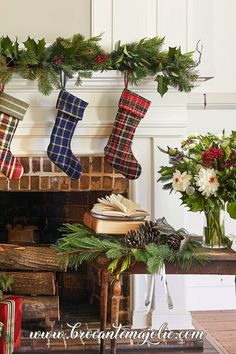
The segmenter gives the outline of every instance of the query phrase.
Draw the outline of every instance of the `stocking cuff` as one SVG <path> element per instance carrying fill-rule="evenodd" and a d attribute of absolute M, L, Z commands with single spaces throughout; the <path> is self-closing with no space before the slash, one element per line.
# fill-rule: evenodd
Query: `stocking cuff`
<path fill-rule="evenodd" d="M 147 111 L 151 103 L 152 102 L 135 93 L 128 90 L 129 89 L 124 89 L 119 102 L 119 107 L 124 109 L 142 118 L 143 118 Z"/>
<path fill-rule="evenodd" d="M 84 111 L 88 104 L 88 103 L 84 101 L 64 90 L 61 90 L 57 102 L 56 107 L 58 111 L 62 112 L 79 119 L 82 119 Z"/>
<path fill-rule="evenodd" d="M 20 120 L 23 120 L 24 116 L 29 105 L 25 102 L 18 99 L 3 92 L 1 92 L 0 95 L 0 112 L 7 114 L 12 117 L 16 118 Z"/>

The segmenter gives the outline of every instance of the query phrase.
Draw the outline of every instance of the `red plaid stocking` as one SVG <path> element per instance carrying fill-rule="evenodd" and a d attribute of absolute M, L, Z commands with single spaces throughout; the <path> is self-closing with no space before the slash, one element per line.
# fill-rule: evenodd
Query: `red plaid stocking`
<path fill-rule="evenodd" d="M 131 148 L 136 128 L 147 111 L 151 103 L 150 101 L 126 89 L 124 89 L 119 102 L 119 107 L 111 135 L 110 136 L 107 144 L 104 150 L 106 160 L 112 165 L 114 169 L 122 174 L 129 179 L 137 179 L 141 173 L 141 167 L 134 156 Z"/>
<path fill-rule="evenodd" d="M 19 119 L 22 119 L 28 106 L 27 104 L 15 98 L 4 93 L 1 93 L 0 96 L 0 114 L 0 170 L 4 175 L 10 179 L 18 179 L 22 177 L 23 171 L 23 167 L 12 154 L 10 150 L 10 145 L 18 125 Z"/>

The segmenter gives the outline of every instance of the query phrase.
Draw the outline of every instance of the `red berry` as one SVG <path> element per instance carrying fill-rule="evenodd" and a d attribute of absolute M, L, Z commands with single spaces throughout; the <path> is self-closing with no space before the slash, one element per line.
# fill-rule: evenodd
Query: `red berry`
<path fill-rule="evenodd" d="M 202 153 L 202 159 L 204 160 L 221 159 L 224 155 L 224 150 L 220 148 L 216 147 L 210 147 L 210 148 Z"/>
<path fill-rule="evenodd" d="M 56 65 L 60 65 L 62 62 L 62 61 L 61 57 L 57 57 L 54 61 L 55 66 Z"/>

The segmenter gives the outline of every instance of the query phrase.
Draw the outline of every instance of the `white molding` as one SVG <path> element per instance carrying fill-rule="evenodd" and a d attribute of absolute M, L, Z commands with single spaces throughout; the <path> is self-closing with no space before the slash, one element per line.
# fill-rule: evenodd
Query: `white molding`
<path fill-rule="evenodd" d="M 212 92 L 204 94 L 205 93 L 192 93 L 188 95 L 188 109 L 197 110 L 235 110 L 236 108 L 236 93 L 234 92 L 227 92 L 229 93 L 220 92 L 210 93 Z"/>
<path fill-rule="evenodd" d="M 192 323 L 192 317 L 190 312 L 186 310 L 182 309 L 179 311 L 172 311 L 161 313 L 161 312 L 157 310 L 157 311 L 152 313 L 152 328 L 155 329 L 159 329 L 163 324 L 164 323 L 168 323 L 168 329 L 171 330 L 182 329 L 180 330 L 189 329 L 194 329 L 194 327 Z"/>
<path fill-rule="evenodd" d="M 91 35 L 94 36 L 98 35 L 102 33 L 103 33 L 102 39 L 100 43 L 105 48 L 110 51 L 113 47 L 112 30 L 112 1 L 110 0 L 91 0 Z"/>
<path fill-rule="evenodd" d="M 140 137 L 147 137 L 170 136 L 182 136 L 185 131 L 186 125 L 184 124 L 172 124 L 166 125 L 147 125 L 137 129 L 135 134 L 135 138 Z M 106 124 L 80 125 L 76 130 L 73 136 L 74 138 L 77 137 L 86 136 L 91 137 L 95 136 L 100 137 L 106 137 L 110 135 L 113 125 L 112 123 Z M 25 136 L 38 136 L 36 137 L 44 136 L 42 137 L 50 136 L 51 131 L 53 127 L 53 124 L 41 125 L 37 125 L 37 127 L 33 124 L 29 124 L 17 128 L 17 133 L 14 138 L 21 138 Z"/>
<path fill-rule="evenodd" d="M 110 70 L 103 72 L 92 72 L 92 78 L 83 78 L 80 86 L 75 85 L 76 80 L 76 76 L 73 78 L 67 81 L 66 89 L 70 91 L 77 92 L 120 92 L 124 87 L 124 81 L 122 73 L 116 70 Z M 155 93 L 159 101 L 165 101 L 168 96 L 174 94 L 179 96 L 176 99 L 176 103 L 178 102 L 181 96 L 185 96 L 190 95 L 183 92 L 179 92 L 177 89 L 170 87 L 167 93 L 162 97 L 161 97 L 157 91 L 157 84 L 154 80 L 155 76 L 151 77 L 147 77 L 141 80 L 137 86 L 130 85 L 128 88 L 137 92 L 150 92 Z M 21 91 L 34 93 L 38 91 L 37 81 L 31 81 L 23 79 L 15 75 L 12 81 L 8 83 L 5 88 L 6 92 L 23 92 Z M 202 77 L 200 76 L 195 83 L 193 87 L 199 87 L 203 81 L 208 80 L 208 77 Z M 58 89 L 52 90 L 52 94 L 58 92 Z M 183 100 L 180 100 L 181 103 Z"/>
<path fill-rule="evenodd" d="M 71 90 L 76 92 L 81 91 L 86 92 L 97 91 L 101 92 L 112 91 L 119 91 L 124 88 L 124 82 L 123 75 L 118 71 L 114 70 L 110 70 L 105 72 L 92 72 L 92 78 L 82 78 L 82 85 L 78 86 L 75 85 L 76 77 L 68 80 L 66 87 L 67 90 Z M 17 91 L 34 92 L 38 92 L 37 82 L 33 81 L 29 81 L 16 76 L 10 83 L 8 83 L 5 89 L 7 91 Z M 134 86 L 130 85 L 129 89 L 134 89 L 135 91 L 156 92 L 158 98 L 162 98 L 157 92 L 157 84 L 154 80 L 154 77 L 147 77 L 140 81 L 139 86 Z M 180 93 L 174 88 L 170 87 L 168 91 L 167 95 L 171 93 Z M 52 92 L 59 92 L 55 88 Z M 196 81 L 196 86 L 200 85 Z"/>

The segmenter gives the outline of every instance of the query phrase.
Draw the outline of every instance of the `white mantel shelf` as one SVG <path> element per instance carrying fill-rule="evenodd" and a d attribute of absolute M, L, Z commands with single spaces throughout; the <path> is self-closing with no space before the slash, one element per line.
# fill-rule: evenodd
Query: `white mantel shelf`
<path fill-rule="evenodd" d="M 102 90 L 104 91 L 109 90 L 120 91 L 124 86 L 124 81 L 122 73 L 116 70 L 110 70 L 102 72 L 92 72 L 92 78 L 82 78 L 82 85 L 78 86 L 75 85 L 76 80 L 76 76 L 73 78 L 68 80 L 66 87 L 67 90 L 79 91 L 94 90 Z M 19 77 L 15 76 L 13 80 L 6 86 L 6 91 L 23 91 L 37 92 L 38 90 L 36 81 L 31 81 L 23 79 Z M 130 86 L 131 90 L 132 88 L 138 91 L 150 92 L 157 91 L 157 82 L 154 81 L 155 76 L 142 79 L 137 86 Z M 207 81 L 211 77 L 200 77 L 195 81 L 194 87 L 199 87 L 201 83 Z M 164 97 L 169 94 L 174 94 L 172 93 L 181 94 L 177 89 L 170 87 L 167 94 Z M 161 99 L 161 97 L 157 92 L 157 94 Z M 57 89 L 52 91 L 58 91 Z"/>

